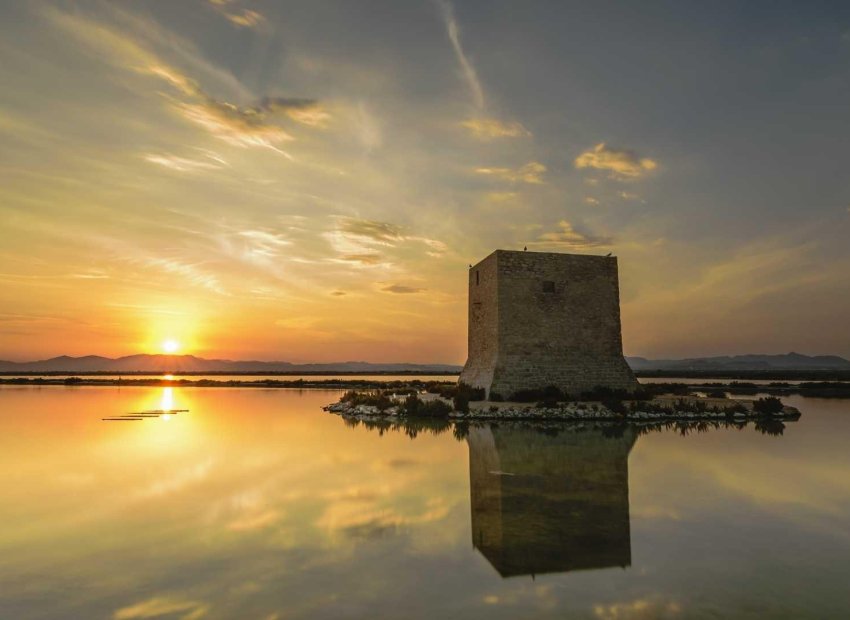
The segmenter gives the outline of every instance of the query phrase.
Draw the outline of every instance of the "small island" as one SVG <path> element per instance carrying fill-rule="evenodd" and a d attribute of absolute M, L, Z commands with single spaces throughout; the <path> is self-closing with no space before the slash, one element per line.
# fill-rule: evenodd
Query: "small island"
<path fill-rule="evenodd" d="M 433 383 L 422 389 L 347 391 L 340 400 L 325 407 L 326 411 L 343 415 L 370 418 L 444 418 L 458 420 L 503 420 L 644 421 L 708 420 L 724 421 L 797 420 L 801 415 L 798 409 L 783 404 L 780 399 L 771 396 L 750 400 L 728 398 L 724 393 L 713 392 L 708 395 L 693 393 L 675 393 L 665 384 L 654 384 L 629 392 L 601 388 L 583 393 L 577 398 L 569 397 L 553 386 L 538 391 L 528 390 L 513 395 L 512 400 L 485 400 L 483 390 L 460 383 L 456 385 Z"/>

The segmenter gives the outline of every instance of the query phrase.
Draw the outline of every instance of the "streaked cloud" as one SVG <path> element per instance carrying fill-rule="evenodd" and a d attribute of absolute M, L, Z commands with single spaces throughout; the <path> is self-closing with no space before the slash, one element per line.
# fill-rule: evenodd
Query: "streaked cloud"
<path fill-rule="evenodd" d="M 352 254 L 347 254 L 339 256 L 339 260 L 346 262 L 356 263 L 364 265 L 378 265 L 384 263 L 384 257 L 380 253 L 372 252 L 364 252 L 366 253 Z"/>
<path fill-rule="evenodd" d="M 175 155 L 168 153 L 158 154 L 150 153 L 143 156 L 146 161 L 180 172 L 194 172 L 206 170 L 215 170 L 223 168 L 227 166 L 226 162 L 219 157 L 208 155 L 204 158 L 200 159 L 194 159 Z"/>
<path fill-rule="evenodd" d="M 186 600 L 164 596 L 162 597 L 154 597 L 126 607 L 120 608 L 113 613 L 112 620 L 131 620 L 166 617 L 177 617 L 181 620 L 198 620 L 206 616 L 209 611 L 209 605 L 198 601 Z"/>
<path fill-rule="evenodd" d="M 212 95 L 184 71 L 162 59 L 147 39 L 170 40 L 151 24 L 140 26 L 137 18 L 128 20 L 145 33 L 148 37 L 133 37 L 114 27 L 101 22 L 51 9 L 47 14 L 54 22 L 89 44 L 112 55 L 110 61 L 129 71 L 156 77 L 168 84 L 181 96 L 176 100 L 169 96 L 168 100 L 186 119 L 198 125 L 217 137 L 234 146 L 247 147 L 253 146 L 269 148 L 291 158 L 289 154 L 279 148 L 280 144 L 294 139 L 291 133 L 283 128 L 279 122 L 283 117 L 307 127 L 320 128 L 326 126 L 331 116 L 315 99 L 296 97 L 264 96 L 252 105 L 240 105 Z M 207 69 L 205 62 L 193 58 L 192 64 L 204 67 L 207 72 L 220 76 L 221 72 L 215 68 Z M 213 3 L 224 11 L 232 2 Z M 219 81 L 232 83 L 232 76 L 218 77 Z M 237 83 L 232 89 L 245 91 Z M 159 160 L 155 163 L 167 164 L 170 160 Z"/>
<path fill-rule="evenodd" d="M 277 125 L 267 122 L 265 113 L 254 108 L 241 108 L 233 104 L 212 99 L 208 99 L 201 103 L 183 103 L 178 106 L 184 117 L 234 146 L 262 146 L 281 152 L 275 145 L 282 142 L 292 140 L 292 136 Z"/>
<path fill-rule="evenodd" d="M 271 258 L 279 255 L 282 248 L 292 245 L 292 241 L 281 234 L 263 230 L 247 230 L 237 233 L 249 246 L 250 252 Z"/>
<path fill-rule="evenodd" d="M 466 129 L 476 138 L 482 140 L 491 140 L 501 138 L 505 138 L 528 137 L 532 135 L 530 131 L 524 127 L 521 123 L 514 121 L 504 122 L 494 118 L 479 117 L 469 119 L 459 124 Z"/>
<path fill-rule="evenodd" d="M 378 264 L 382 259 L 382 255 L 374 249 L 377 247 L 395 248 L 402 245 L 411 243 L 424 245 L 429 256 L 440 256 L 449 249 L 444 242 L 424 236 L 409 234 L 401 227 L 391 223 L 373 220 L 344 217 L 340 217 L 337 229 L 326 234 L 332 245 L 342 254 L 341 259 L 366 264 Z"/>
<path fill-rule="evenodd" d="M 536 240 L 531 242 L 530 245 L 559 247 L 564 250 L 579 250 L 607 246 L 611 244 L 611 239 L 606 237 L 599 237 L 585 234 L 576 230 L 571 223 L 565 220 L 561 220 L 558 224 L 557 230 L 544 233 L 538 236 Z"/>
<path fill-rule="evenodd" d="M 470 91 L 475 107 L 479 109 L 484 109 L 484 92 L 476 71 L 461 45 L 460 36 L 460 29 L 454 14 L 454 8 L 448 0 L 439 0 L 438 4 L 444 21 L 448 36 L 459 65 L 460 72 Z"/>
<path fill-rule="evenodd" d="M 265 17 L 259 12 L 239 6 L 238 0 L 208 0 L 209 4 L 213 6 L 216 10 L 230 22 L 238 27 L 254 28 L 265 22 Z"/>
<path fill-rule="evenodd" d="M 543 183 L 543 175 L 547 170 L 546 166 L 536 161 L 532 161 L 516 169 L 501 167 L 482 167 L 476 168 L 475 172 L 479 174 L 487 175 L 515 183 L 519 182 L 533 184 L 539 184 Z"/>
<path fill-rule="evenodd" d="M 270 113 L 283 113 L 291 119 L 301 124 L 313 127 L 324 128 L 332 117 L 315 99 L 274 97 L 265 97 L 259 105 L 257 109 Z"/>
<path fill-rule="evenodd" d="M 340 231 L 344 234 L 366 240 L 383 245 L 392 245 L 404 239 L 400 227 L 389 223 L 371 220 L 366 220 L 351 218 L 341 218 Z"/>
<path fill-rule="evenodd" d="M 626 149 L 618 149 L 609 147 L 604 143 L 600 143 L 590 149 L 580 154 L 575 160 L 575 166 L 580 169 L 590 168 L 609 172 L 611 178 L 620 180 L 637 179 L 642 178 L 658 168 L 658 164 L 655 160 L 640 156 L 634 151 Z"/>
<path fill-rule="evenodd" d="M 218 277 L 215 273 L 205 270 L 200 262 L 185 262 L 178 259 L 154 256 L 138 257 L 128 259 L 128 262 L 140 263 L 148 267 L 160 270 L 179 279 L 179 283 L 182 287 L 187 284 L 203 288 L 221 295 L 229 295 Z"/>
<path fill-rule="evenodd" d="M 397 294 L 413 294 L 422 292 L 426 289 L 399 284 L 391 284 L 382 287 L 381 290 L 385 292 Z"/>

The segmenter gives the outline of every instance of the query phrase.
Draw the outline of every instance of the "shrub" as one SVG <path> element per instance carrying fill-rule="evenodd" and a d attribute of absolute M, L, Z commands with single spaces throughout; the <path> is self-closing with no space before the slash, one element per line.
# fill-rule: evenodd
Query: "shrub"
<path fill-rule="evenodd" d="M 421 402 L 416 394 L 410 394 L 404 401 L 402 406 L 402 410 L 404 414 L 410 416 L 414 416 L 418 415 L 419 409 Z"/>
<path fill-rule="evenodd" d="M 457 394 L 463 394 L 471 401 L 477 401 L 484 400 L 486 396 L 486 392 L 484 388 L 476 388 L 464 383 L 458 383 L 457 388 Z"/>
<path fill-rule="evenodd" d="M 542 401 L 562 401 L 566 399 L 566 395 L 558 388 L 551 385 L 541 389 L 525 389 L 514 392 L 509 398 L 510 401 L 528 403 Z"/>
<path fill-rule="evenodd" d="M 349 403 L 352 406 L 365 405 L 377 407 L 381 412 L 393 405 L 393 403 L 387 394 L 381 391 L 365 392 L 360 392 L 351 390 L 346 392 L 341 398 L 341 402 Z"/>
<path fill-rule="evenodd" d="M 453 401 L 454 409 L 465 413 L 469 412 L 469 402 L 472 401 L 484 400 L 486 395 L 484 388 L 476 388 L 464 383 L 458 383 L 454 392 L 451 397 Z"/>
<path fill-rule="evenodd" d="M 403 414 L 410 417 L 437 418 L 447 418 L 452 409 L 452 407 L 440 399 L 425 401 L 420 400 L 416 394 L 410 394 L 405 400 L 402 407 Z"/>
<path fill-rule="evenodd" d="M 615 413 L 623 415 L 627 413 L 627 409 L 624 403 L 620 399 L 612 398 L 608 398 L 608 399 L 601 401 L 602 405 L 611 411 Z"/>
<path fill-rule="evenodd" d="M 759 398 L 753 402 L 753 410 L 757 413 L 764 415 L 770 415 L 782 412 L 784 407 L 780 399 L 775 397 L 766 397 L 764 398 Z"/>
<path fill-rule="evenodd" d="M 469 413 L 469 397 L 467 393 L 459 391 L 453 398 L 453 405 L 455 410 L 465 413 Z"/>
<path fill-rule="evenodd" d="M 456 393 L 457 393 L 460 386 L 457 384 L 432 381 L 425 384 L 425 390 L 429 393 L 433 393 L 445 398 L 453 398 Z"/>
<path fill-rule="evenodd" d="M 732 418 L 737 413 L 748 413 L 747 409 L 742 403 L 736 402 L 731 406 L 724 409 L 724 412 L 727 418 Z"/>
<path fill-rule="evenodd" d="M 707 397 L 711 398 L 726 399 L 727 395 L 725 391 L 721 390 L 714 390 L 707 392 Z"/>
<path fill-rule="evenodd" d="M 489 398 L 490 401 L 495 402 L 504 402 L 504 397 L 500 394 L 496 392 L 491 392 Z"/>

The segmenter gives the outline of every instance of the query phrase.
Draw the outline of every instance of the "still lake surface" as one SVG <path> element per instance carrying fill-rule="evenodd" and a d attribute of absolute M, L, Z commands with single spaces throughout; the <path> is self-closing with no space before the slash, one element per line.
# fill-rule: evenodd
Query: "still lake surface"
<path fill-rule="evenodd" d="M 584 431 L 565 425 L 558 433 L 509 424 L 473 426 L 467 435 L 368 429 L 321 411 L 340 391 L 240 388 L 84 387 L 0 387 L 0 619 L 110 619 L 467 618 L 850 618 L 850 401 L 784 397 L 804 414 L 778 437 L 748 427 L 688 434 Z M 173 408 L 191 411 L 142 421 L 104 422 L 101 418 L 134 411 Z"/>

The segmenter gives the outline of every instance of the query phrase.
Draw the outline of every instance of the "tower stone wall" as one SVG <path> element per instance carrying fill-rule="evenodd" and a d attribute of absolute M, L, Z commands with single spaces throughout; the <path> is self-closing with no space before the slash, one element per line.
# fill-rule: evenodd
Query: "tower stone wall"
<path fill-rule="evenodd" d="M 622 353 L 617 259 L 613 257 L 497 250 L 469 270 L 469 314 L 468 359 L 460 378 L 463 383 L 486 389 L 488 396 L 496 392 L 506 398 L 520 390 L 556 386 L 566 393 L 576 395 L 597 387 L 631 390 L 637 387 L 637 382 Z"/>

